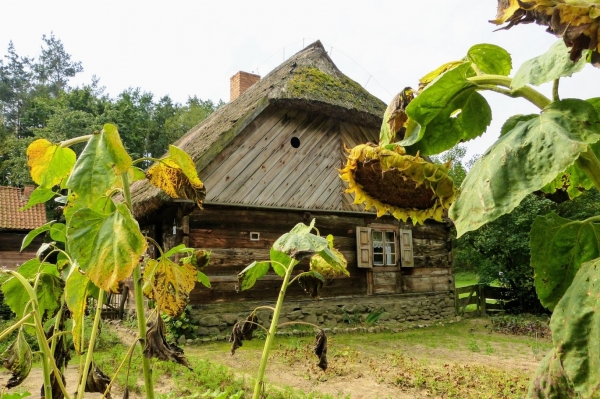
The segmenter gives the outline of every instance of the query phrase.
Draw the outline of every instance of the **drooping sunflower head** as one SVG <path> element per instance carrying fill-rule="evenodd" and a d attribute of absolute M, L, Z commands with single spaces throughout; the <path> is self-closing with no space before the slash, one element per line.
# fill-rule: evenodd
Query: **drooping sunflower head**
<path fill-rule="evenodd" d="M 583 50 L 591 50 L 590 61 L 595 67 L 600 67 L 600 2 L 595 0 L 498 0 L 498 11 L 496 19 L 489 22 L 499 25 L 506 23 L 501 29 L 508 29 L 518 24 L 535 22 L 540 25 L 547 26 L 547 31 L 563 39 L 566 46 L 571 48 L 570 55 L 572 61 L 578 61 L 582 55 Z"/>
<path fill-rule="evenodd" d="M 388 212 L 396 218 L 405 221 L 410 217 L 414 224 L 423 222 L 430 217 L 441 222 L 444 210 L 449 208 L 457 194 L 453 181 L 448 175 L 448 168 L 444 165 L 431 163 L 419 156 L 407 155 L 403 147 L 395 146 L 393 150 L 383 147 L 370 144 L 361 144 L 350 150 L 346 166 L 340 170 L 340 178 L 348 183 L 348 188 L 346 192 L 355 194 L 354 204 L 365 204 L 366 210 L 376 207 L 378 217 L 382 216 Z"/>

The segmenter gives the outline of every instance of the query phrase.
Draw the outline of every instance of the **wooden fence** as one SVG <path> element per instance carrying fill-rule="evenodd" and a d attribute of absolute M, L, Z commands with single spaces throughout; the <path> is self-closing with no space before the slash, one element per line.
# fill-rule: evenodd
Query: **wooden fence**
<path fill-rule="evenodd" d="M 479 316 L 504 310 L 503 309 L 504 302 L 511 299 L 507 288 L 489 286 L 484 284 L 476 284 L 455 289 L 455 306 L 457 315 L 463 316 L 467 313 Z M 474 310 L 466 308 L 472 304 L 476 305 Z"/>
<path fill-rule="evenodd" d="M 129 292 L 129 288 L 126 284 L 122 289 L 122 293 L 118 294 L 113 293 L 109 293 L 105 303 L 103 307 L 102 314 L 102 319 L 123 319 L 124 314 Z"/>

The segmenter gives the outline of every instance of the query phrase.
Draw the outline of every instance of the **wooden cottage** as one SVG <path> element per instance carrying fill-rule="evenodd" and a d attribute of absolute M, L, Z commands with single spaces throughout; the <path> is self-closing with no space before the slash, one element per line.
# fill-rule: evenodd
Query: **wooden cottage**
<path fill-rule="evenodd" d="M 10 187 L 0 187 L 0 266 L 12 269 L 30 259 L 34 258 L 37 250 L 43 241 L 43 236 L 38 236 L 23 252 L 19 252 L 24 238 L 28 232 L 46 223 L 46 211 L 43 203 L 23 211 L 18 210 L 27 204 L 29 197 L 34 189 L 31 185 L 24 188 Z"/>
<path fill-rule="evenodd" d="M 275 273 L 259 280 L 253 289 L 240 292 L 236 275 L 252 261 L 268 259 L 270 247 L 277 238 L 300 222 L 309 223 L 314 218 L 321 234 L 334 234 L 336 246 L 347 259 L 350 276 L 335 279 L 324 288 L 321 300 L 314 304 L 299 286 L 290 287 L 286 296 L 290 309 L 297 317 L 333 326 L 346 314 L 355 313 L 361 318 L 373 309 L 385 308 L 388 320 L 395 322 L 446 317 L 453 314 L 453 279 L 451 271 L 449 223 L 428 222 L 420 227 L 402 223 L 390 217 L 379 218 L 354 203 L 337 174 L 345 161 L 346 149 L 365 142 L 377 142 L 385 104 L 337 69 L 320 42 L 316 42 L 290 58 L 262 79 L 255 75 L 240 73 L 232 78 L 232 91 L 241 95 L 219 109 L 174 144 L 191 155 L 208 192 L 203 210 L 193 209 L 194 205 L 186 201 L 172 200 L 144 180 L 131 186 L 134 211 L 142 226 L 160 243 L 168 248 L 180 243 L 212 251 L 211 263 L 204 271 L 210 277 L 212 289 L 198 285 L 191 295 L 191 304 L 205 315 L 209 313 L 229 315 L 223 319 L 216 316 L 203 321 L 203 327 L 215 333 L 252 308 L 255 300 L 261 302 L 276 300 L 281 280 Z"/>

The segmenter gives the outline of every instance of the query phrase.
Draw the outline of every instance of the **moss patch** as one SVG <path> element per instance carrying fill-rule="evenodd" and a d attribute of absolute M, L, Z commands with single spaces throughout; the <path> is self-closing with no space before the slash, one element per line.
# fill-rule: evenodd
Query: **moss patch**
<path fill-rule="evenodd" d="M 314 101 L 319 101 L 332 104 L 341 105 L 347 108 L 355 108 L 364 110 L 376 114 L 385 112 L 384 104 L 379 102 L 357 83 L 343 75 L 333 76 L 323 72 L 315 67 L 301 67 L 294 70 L 291 78 L 286 88 L 287 95 L 292 98 L 303 98 Z"/>

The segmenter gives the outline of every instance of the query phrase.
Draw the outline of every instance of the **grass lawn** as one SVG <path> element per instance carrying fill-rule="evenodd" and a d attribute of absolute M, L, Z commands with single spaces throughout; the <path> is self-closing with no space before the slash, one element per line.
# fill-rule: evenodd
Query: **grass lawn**
<path fill-rule="evenodd" d="M 455 279 L 455 287 L 458 288 L 466 286 L 473 285 L 478 283 L 478 277 L 475 273 L 467 272 L 463 272 L 459 273 L 455 273 L 454 275 Z"/>

